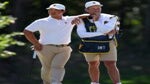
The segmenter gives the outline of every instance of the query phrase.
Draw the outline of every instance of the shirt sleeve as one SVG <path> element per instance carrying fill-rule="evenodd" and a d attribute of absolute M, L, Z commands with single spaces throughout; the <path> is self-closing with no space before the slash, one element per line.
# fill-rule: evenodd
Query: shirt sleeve
<path fill-rule="evenodd" d="M 73 20 L 79 16 L 67 16 L 63 17 L 68 20 L 67 21 L 71 24 L 70 25 L 74 26 L 70 28 L 72 28 L 76 25 L 74 24 L 72 24 L 72 20 Z"/>
<path fill-rule="evenodd" d="M 40 27 L 40 21 L 37 20 L 33 22 L 24 29 L 31 31 L 32 32 L 38 31 Z"/>
<path fill-rule="evenodd" d="M 81 23 L 77 25 L 77 33 L 81 39 L 82 38 L 93 37 L 95 36 L 104 35 L 103 33 L 99 32 L 87 32 L 83 22 L 81 22 Z"/>
<path fill-rule="evenodd" d="M 108 18 L 105 17 L 103 21 L 102 20 L 101 24 L 99 20 L 94 22 L 96 26 L 99 30 L 101 32 L 106 34 L 107 33 L 114 29 L 116 25 L 117 21 L 118 18 L 115 16 L 113 17 L 106 17 Z"/>

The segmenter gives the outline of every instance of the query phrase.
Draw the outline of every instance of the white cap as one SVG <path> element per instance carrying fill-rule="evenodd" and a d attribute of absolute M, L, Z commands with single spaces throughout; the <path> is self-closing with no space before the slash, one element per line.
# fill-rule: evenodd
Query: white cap
<path fill-rule="evenodd" d="M 47 9 L 46 7 L 47 10 L 53 8 L 59 10 L 65 10 L 65 6 L 62 4 L 54 3 L 56 4 L 51 4 Z"/>
<path fill-rule="evenodd" d="M 85 3 L 85 8 L 89 8 L 88 7 L 96 5 L 103 6 L 100 2 L 96 1 L 90 1 Z"/>

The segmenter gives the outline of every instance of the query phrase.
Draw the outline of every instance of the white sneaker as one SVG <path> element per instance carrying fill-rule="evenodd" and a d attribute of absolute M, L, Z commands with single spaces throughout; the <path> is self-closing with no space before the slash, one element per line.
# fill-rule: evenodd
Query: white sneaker
<path fill-rule="evenodd" d="M 101 84 L 96 82 L 95 82 L 91 82 L 91 84 Z"/>
<path fill-rule="evenodd" d="M 58 82 L 54 82 L 51 84 L 63 84 L 59 82 Z"/>

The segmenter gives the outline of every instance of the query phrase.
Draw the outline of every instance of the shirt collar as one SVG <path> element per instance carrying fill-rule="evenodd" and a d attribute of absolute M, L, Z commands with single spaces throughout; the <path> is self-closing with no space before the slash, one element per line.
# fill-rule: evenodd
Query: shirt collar
<path fill-rule="evenodd" d="M 59 20 L 54 18 L 53 18 L 50 16 L 48 16 L 48 19 L 50 19 Z M 61 20 L 64 20 L 64 16 L 63 15 Z"/>

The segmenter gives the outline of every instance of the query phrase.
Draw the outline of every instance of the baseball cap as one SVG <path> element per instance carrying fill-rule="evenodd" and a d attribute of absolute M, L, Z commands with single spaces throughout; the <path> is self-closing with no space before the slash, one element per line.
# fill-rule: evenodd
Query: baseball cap
<path fill-rule="evenodd" d="M 96 1 L 89 1 L 85 3 L 85 8 L 89 8 L 88 7 L 96 5 L 103 6 L 100 2 Z"/>
<path fill-rule="evenodd" d="M 63 4 L 53 3 L 55 4 L 51 4 L 47 9 L 46 7 L 47 10 L 53 8 L 59 10 L 65 10 L 65 6 Z"/>

